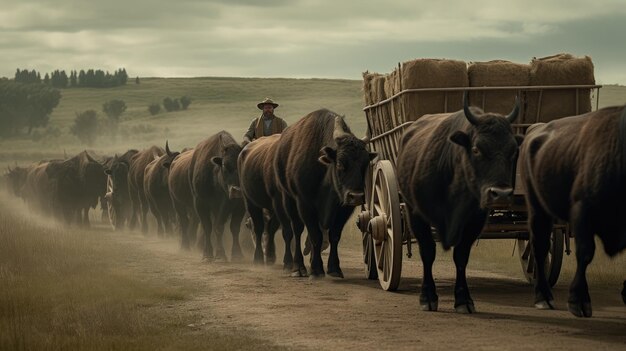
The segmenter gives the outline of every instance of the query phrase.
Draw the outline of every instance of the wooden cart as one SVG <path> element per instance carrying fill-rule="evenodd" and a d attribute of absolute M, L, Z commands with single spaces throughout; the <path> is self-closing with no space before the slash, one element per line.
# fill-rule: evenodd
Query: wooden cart
<path fill-rule="evenodd" d="M 581 92 L 595 92 L 595 108 L 597 110 L 600 85 L 562 85 L 556 86 L 460 87 L 456 88 L 414 89 L 403 90 L 389 98 L 364 108 L 370 140 L 370 150 L 379 154 L 378 158 L 371 163 L 366 178 L 366 202 L 362 207 L 357 220 L 357 225 L 362 233 L 365 276 L 369 279 L 378 279 L 383 290 L 397 290 L 401 277 L 403 246 L 406 245 L 408 258 L 412 256 L 412 244 L 417 243 L 408 229 L 406 208 L 398 187 L 396 175 L 396 163 L 400 140 L 405 128 L 412 123 L 405 114 L 404 102 L 422 93 L 443 92 L 446 97 L 444 106 L 440 112 L 454 112 L 446 111 L 448 93 L 467 91 L 514 91 L 521 103 L 523 115 L 526 98 L 531 94 L 539 97 L 537 116 L 538 120 L 544 92 L 552 89 L 576 91 L 576 110 L 578 115 L 578 99 Z M 514 188 L 514 198 L 511 206 L 491 211 L 479 239 L 512 239 L 516 240 L 523 273 L 529 282 L 533 281 L 536 269 L 530 246 L 524 192 L 517 172 Z M 557 282 L 561 268 L 563 252 L 570 254 L 570 244 L 571 232 L 566 224 L 555 223 L 551 239 L 551 244 L 545 267 L 549 282 L 552 286 Z M 514 132 L 523 135 L 530 124 L 513 124 Z M 437 234 L 433 227 L 433 234 L 436 238 Z M 484 97 L 482 101 L 483 109 L 485 101 Z"/>

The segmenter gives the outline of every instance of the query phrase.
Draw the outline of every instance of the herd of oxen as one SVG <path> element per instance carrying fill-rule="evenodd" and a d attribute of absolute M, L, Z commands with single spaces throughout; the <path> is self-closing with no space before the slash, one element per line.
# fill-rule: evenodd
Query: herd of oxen
<path fill-rule="evenodd" d="M 243 258 L 239 240 L 240 227 L 247 212 L 251 220 L 256 245 L 254 263 L 275 264 L 274 233 L 281 227 L 285 244 L 283 266 L 292 276 L 343 277 L 338 251 L 342 230 L 356 207 L 364 204 L 365 179 L 368 167 L 377 155 L 369 150 L 366 139 L 356 138 L 341 116 L 324 108 L 306 115 L 283 132 L 242 145 L 227 132 L 222 131 L 202 141 L 194 148 L 176 152 L 156 146 L 141 151 L 129 150 L 121 155 L 97 159 L 85 151 L 69 159 L 42 161 L 31 166 L 10 168 L 6 176 L 10 189 L 33 209 L 66 222 L 89 226 L 89 210 L 100 203 L 115 230 L 140 227 L 144 233 L 148 231 L 147 212 L 153 213 L 160 234 L 179 228 L 182 248 L 189 248 L 200 223 L 203 235 L 203 257 L 208 260 L 227 258 L 222 240 L 225 224 L 229 222 L 233 241 L 230 260 Z M 578 268 L 570 289 L 568 308 L 574 315 L 590 317 L 592 312 L 585 271 L 595 253 L 595 234 L 602 240 L 606 253 L 612 256 L 626 248 L 626 204 L 626 108 L 620 106 L 531 126 L 525 136 L 514 135 L 512 126 L 519 112 L 518 106 L 507 116 L 484 112 L 465 103 L 463 110 L 455 113 L 422 116 L 401 137 L 397 168 L 400 191 L 406 204 L 410 230 L 418 240 L 424 272 L 420 301 L 423 310 L 437 310 L 438 298 L 432 273 L 436 250 L 431 227 L 435 227 L 445 249 L 454 246 L 454 261 L 457 267 L 455 290 L 455 310 L 468 314 L 475 311 L 464 273 L 472 244 L 479 235 L 491 206 L 508 200 L 512 196 L 514 168 L 519 155 L 523 182 L 527 193 L 531 241 L 537 266 L 542 267 L 546 259 L 554 219 L 569 221 L 575 235 Z M 536 308 L 554 309 L 553 295 L 543 271 L 539 268 L 535 286 Z M 311 254 L 309 271 L 305 266 L 300 237 L 306 227 Z M 331 248 L 325 271 L 321 255 L 325 231 Z M 626 305 L 626 280 L 621 295 Z"/>

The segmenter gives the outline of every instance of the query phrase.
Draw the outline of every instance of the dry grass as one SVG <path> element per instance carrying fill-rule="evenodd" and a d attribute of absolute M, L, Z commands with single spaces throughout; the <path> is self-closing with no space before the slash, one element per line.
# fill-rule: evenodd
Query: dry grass
<path fill-rule="evenodd" d="M 97 230 L 84 231 L 64 228 L 30 216 L 18 215 L 4 197 L 0 202 L 0 349 L 24 350 L 47 349 L 53 350 L 84 349 L 216 349 L 272 349 L 270 345 L 242 335 L 214 332 L 200 334 L 186 326 L 198 318 L 190 313 L 169 313 L 164 308 L 183 304 L 197 293 L 198 287 L 184 280 L 166 281 L 149 278 L 128 268 L 134 260 L 132 249 L 115 242 L 113 233 Z"/>

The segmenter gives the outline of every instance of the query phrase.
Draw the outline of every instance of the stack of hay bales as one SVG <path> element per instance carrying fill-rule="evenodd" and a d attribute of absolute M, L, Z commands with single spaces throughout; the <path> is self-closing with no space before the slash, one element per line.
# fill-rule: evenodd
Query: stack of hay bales
<path fill-rule="evenodd" d="M 530 85 L 534 86 L 549 85 L 595 85 L 593 64 L 590 57 L 575 57 L 569 54 L 558 54 L 551 56 L 532 60 L 530 66 Z M 576 108 L 576 91 L 571 89 L 567 90 L 543 90 L 540 106 L 539 101 L 539 92 L 529 92 L 525 117 L 526 123 L 541 122 L 547 122 L 562 117 L 591 112 L 591 89 L 579 89 L 578 112 Z"/>
<path fill-rule="evenodd" d="M 517 86 L 528 86 L 530 83 L 530 66 L 526 64 L 520 64 L 502 60 L 496 60 L 485 62 L 477 62 L 471 63 L 468 69 L 469 83 L 470 87 L 494 87 Z M 477 91 L 471 92 L 469 101 L 471 105 L 480 107 L 487 112 L 493 112 L 505 115 L 511 112 L 514 107 L 517 93 L 515 90 L 505 91 Z M 517 123 L 524 123 L 518 118 Z"/>
<path fill-rule="evenodd" d="M 381 76 L 381 74 L 367 71 L 362 73 L 363 79 L 363 85 L 364 101 L 366 106 L 371 105 L 375 103 L 376 96 L 373 86 L 373 81 L 375 77 Z"/>
<path fill-rule="evenodd" d="M 404 62 L 402 66 L 402 89 L 462 87 L 468 87 L 469 83 L 467 71 L 467 66 L 465 61 L 437 59 L 418 59 L 410 61 Z M 462 109 L 462 92 L 447 92 L 447 102 L 446 104 L 445 92 L 420 92 L 402 96 L 406 117 L 410 120 L 415 120 L 425 114 L 429 114 L 456 111 Z"/>

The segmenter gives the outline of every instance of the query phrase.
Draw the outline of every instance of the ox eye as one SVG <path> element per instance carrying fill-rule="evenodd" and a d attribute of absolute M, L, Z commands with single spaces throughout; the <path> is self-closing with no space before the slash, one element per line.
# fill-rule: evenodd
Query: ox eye
<path fill-rule="evenodd" d="M 474 156 L 479 156 L 481 153 L 479 149 L 475 146 L 473 147 L 472 148 L 472 152 Z"/>

